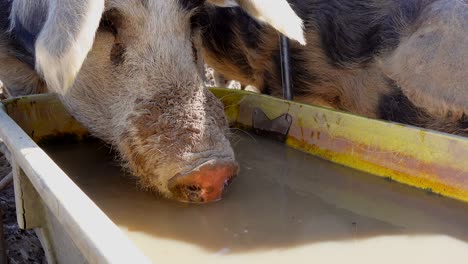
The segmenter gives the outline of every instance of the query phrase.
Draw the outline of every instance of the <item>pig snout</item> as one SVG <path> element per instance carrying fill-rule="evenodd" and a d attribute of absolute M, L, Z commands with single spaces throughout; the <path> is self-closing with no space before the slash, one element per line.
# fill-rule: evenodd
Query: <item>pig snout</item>
<path fill-rule="evenodd" d="M 176 176 L 169 180 L 168 186 L 170 191 L 175 199 L 182 202 L 202 203 L 218 201 L 222 198 L 223 194 L 227 187 L 232 181 L 237 174 L 239 169 L 237 162 L 226 161 L 211 160 L 200 165 L 188 173 L 176 175 Z"/>

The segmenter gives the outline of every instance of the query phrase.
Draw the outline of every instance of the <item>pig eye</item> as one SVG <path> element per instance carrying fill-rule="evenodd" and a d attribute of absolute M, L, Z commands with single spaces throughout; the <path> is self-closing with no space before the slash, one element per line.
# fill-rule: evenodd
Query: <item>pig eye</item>
<path fill-rule="evenodd" d="M 106 31 L 110 32 L 115 36 L 117 36 L 122 23 L 122 15 L 118 10 L 114 9 L 110 9 L 110 10 L 105 12 L 102 17 L 100 24 L 100 29 Z"/>
<path fill-rule="evenodd" d="M 124 59 L 125 51 L 125 46 L 119 42 L 118 34 L 119 36 L 119 31 L 122 26 L 123 16 L 118 10 L 114 9 L 110 9 L 104 13 L 100 23 L 100 29 L 112 33 L 115 37 L 115 41 L 112 47 L 110 54 L 110 59 L 113 65 L 117 66 L 123 63 Z"/>

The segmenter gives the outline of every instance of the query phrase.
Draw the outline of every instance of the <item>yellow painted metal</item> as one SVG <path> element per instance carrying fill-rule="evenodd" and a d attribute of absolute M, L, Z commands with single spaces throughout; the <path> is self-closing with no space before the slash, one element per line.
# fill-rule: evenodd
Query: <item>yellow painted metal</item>
<path fill-rule="evenodd" d="M 243 91 L 220 89 L 216 88 L 211 91 L 225 103 L 227 116 L 232 125 L 249 129 L 252 125 L 252 114 L 255 107 L 261 108 L 271 119 L 288 112 L 293 118 L 293 123 L 287 138 L 287 144 L 294 147 L 334 162 L 420 188 L 436 193 L 468 202 L 468 138 L 461 137 L 399 124 L 370 119 L 350 114 L 314 106 L 306 105 Z"/>
<path fill-rule="evenodd" d="M 8 115 L 36 142 L 59 137 L 60 138 L 66 137 L 81 138 L 88 135 L 88 131 L 82 126 L 70 115 L 57 97 L 50 94 L 41 94 L 37 95 L 34 95 L 9 99 L 2 101 Z"/>

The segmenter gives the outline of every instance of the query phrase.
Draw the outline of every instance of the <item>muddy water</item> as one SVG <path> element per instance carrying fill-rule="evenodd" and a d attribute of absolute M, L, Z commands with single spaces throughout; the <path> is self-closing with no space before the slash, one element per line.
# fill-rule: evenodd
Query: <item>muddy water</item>
<path fill-rule="evenodd" d="M 370 263 L 458 263 L 468 261 L 468 205 L 339 166 L 285 147 L 278 143 L 246 135 L 234 135 L 232 140 L 242 171 L 222 202 L 204 205 L 191 205 L 168 201 L 137 189 L 134 180 L 120 171 L 109 150 L 98 142 L 63 146 L 48 146 L 47 151 L 56 161 L 117 225 L 154 261 L 165 263 Z"/>

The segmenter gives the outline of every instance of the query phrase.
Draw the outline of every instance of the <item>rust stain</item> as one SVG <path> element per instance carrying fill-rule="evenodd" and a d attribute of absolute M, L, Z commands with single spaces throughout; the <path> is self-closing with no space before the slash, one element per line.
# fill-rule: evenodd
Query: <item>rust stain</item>
<path fill-rule="evenodd" d="M 302 119 L 299 117 L 297 119 L 299 129 L 300 127 L 301 133 L 302 138 L 304 138 L 304 132 Z"/>

